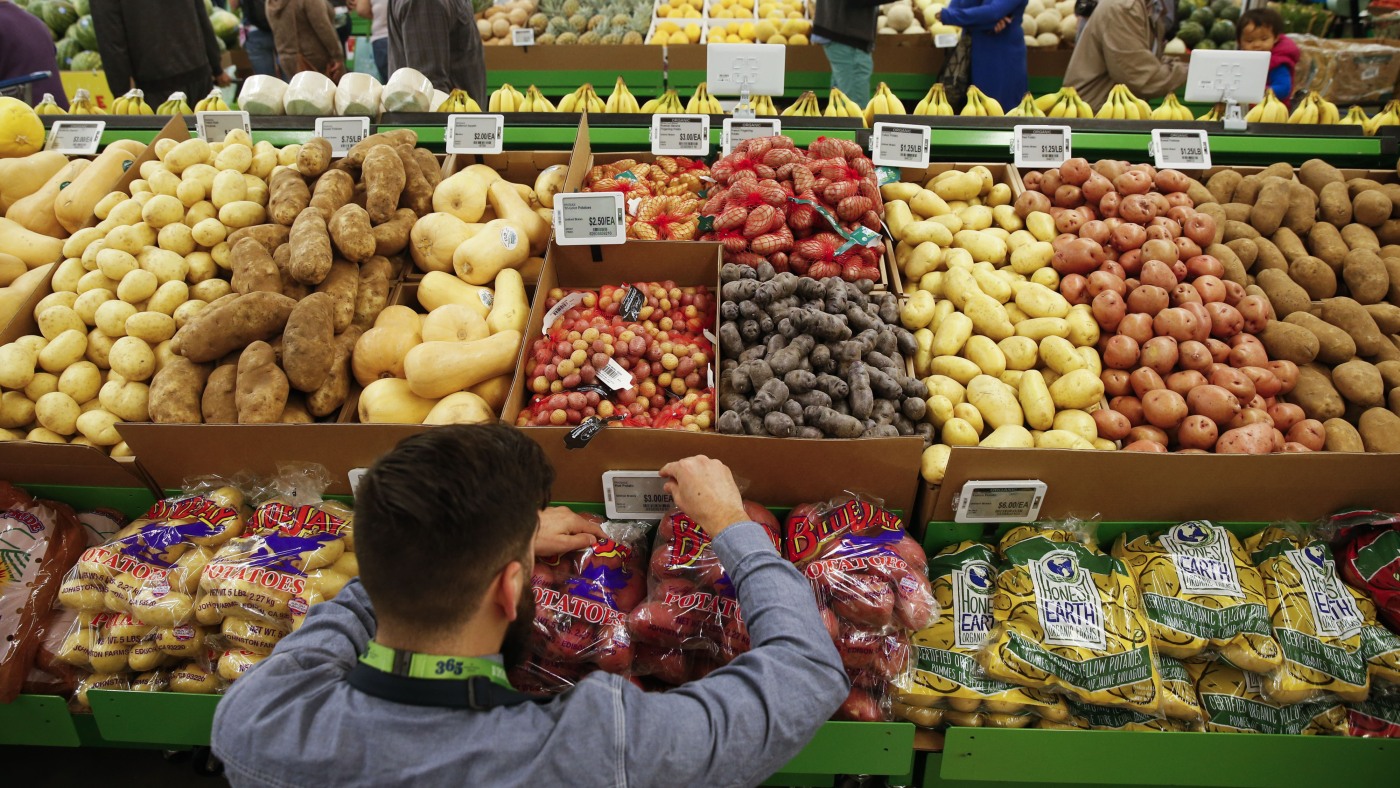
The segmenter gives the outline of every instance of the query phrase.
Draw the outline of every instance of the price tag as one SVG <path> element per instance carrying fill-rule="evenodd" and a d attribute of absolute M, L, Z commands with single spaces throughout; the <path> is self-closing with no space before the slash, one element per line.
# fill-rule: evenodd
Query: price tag
<path fill-rule="evenodd" d="M 535 41 L 535 34 L 533 29 L 528 27 L 517 28 L 512 30 L 512 43 L 514 46 L 525 47 L 534 45 Z"/>
<path fill-rule="evenodd" d="M 545 314 L 542 325 L 542 334 L 547 335 L 555 322 L 567 312 L 582 302 L 584 298 L 583 292 L 574 292 L 564 296 L 552 307 Z"/>
<path fill-rule="evenodd" d="M 940 49 L 956 47 L 960 40 L 960 34 L 956 33 L 942 33 L 934 36 L 934 43 L 935 47 Z"/>
<path fill-rule="evenodd" d="M 1023 126 L 1019 125 L 1014 127 L 1012 146 L 1015 166 L 1035 168 L 1060 167 L 1071 155 L 1071 130 L 1066 126 Z"/>
<path fill-rule="evenodd" d="M 1031 522 L 1037 519 L 1048 485 L 1038 480 L 1017 480 L 1013 481 L 969 481 L 962 487 L 955 505 L 955 521 L 968 523 L 983 522 Z"/>
<path fill-rule="evenodd" d="M 500 114 L 467 115 L 461 114 L 452 114 L 448 119 L 445 143 L 447 152 L 451 154 L 498 154 L 502 152 L 503 140 L 504 116 Z"/>
<path fill-rule="evenodd" d="M 366 117 L 318 117 L 315 121 L 315 134 L 326 139 L 331 145 L 333 156 L 344 157 L 353 146 L 370 135 L 370 119 Z"/>
<path fill-rule="evenodd" d="M 664 490 L 666 481 L 658 472 L 638 471 L 608 471 L 603 474 L 603 486 L 605 510 L 609 519 L 636 519 L 653 520 L 662 518 L 674 505 L 673 497 Z"/>
<path fill-rule="evenodd" d="M 874 126 L 871 142 L 872 161 L 878 166 L 927 168 L 930 157 L 930 127 L 877 122 Z"/>
<path fill-rule="evenodd" d="M 609 361 L 607 365 L 600 369 L 596 370 L 597 379 L 606 386 L 614 391 L 628 390 L 632 388 L 632 373 L 621 367 L 614 359 Z"/>
<path fill-rule="evenodd" d="M 651 131 L 651 150 L 654 155 L 679 155 L 703 157 L 709 155 L 709 117 L 705 115 L 689 115 L 659 114 L 653 116 Z"/>
<path fill-rule="evenodd" d="M 722 142 L 723 155 L 728 155 L 734 147 L 740 143 L 749 139 L 768 136 L 775 136 L 781 134 L 781 122 L 778 118 L 748 119 L 727 118 L 723 121 Z"/>
<path fill-rule="evenodd" d="M 251 127 L 248 111 L 227 111 L 209 112 L 196 112 L 196 123 L 199 136 L 209 142 L 219 142 L 224 140 L 228 132 L 240 128 L 251 135 Z"/>
<path fill-rule="evenodd" d="M 96 155 L 101 136 L 105 128 L 105 121 L 55 121 L 50 129 L 45 149 L 68 155 Z"/>
<path fill-rule="evenodd" d="M 1207 169 L 1212 167 L 1207 132 L 1203 130 L 1169 130 L 1153 129 L 1152 134 L 1152 152 L 1155 157 L 1155 165 L 1160 169 Z"/>
<path fill-rule="evenodd" d="M 352 496 L 356 495 L 361 482 L 364 477 L 368 472 L 369 468 L 355 468 L 348 471 L 348 480 L 351 488 Z"/>
<path fill-rule="evenodd" d="M 556 194 L 554 212 L 555 242 L 564 245 L 620 244 L 626 241 L 625 209 L 623 195 L 618 192 Z"/>

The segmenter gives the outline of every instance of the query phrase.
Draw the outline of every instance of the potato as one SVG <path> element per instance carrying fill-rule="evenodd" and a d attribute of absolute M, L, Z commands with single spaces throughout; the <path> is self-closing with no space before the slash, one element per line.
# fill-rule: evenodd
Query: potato
<path fill-rule="evenodd" d="M 916 291 L 906 299 L 900 308 L 900 319 L 905 328 L 912 331 L 927 327 L 932 321 L 936 307 L 936 300 L 932 294 L 924 291 Z M 968 326 L 972 325 L 968 320 Z"/>
<path fill-rule="evenodd" d="M 1345 332 L 1354 340 L 1357 355 L 1365 356 L 1375 356 L 1388 346 L 1393 347 L 1383 334 L 1369 311 L 1354 299 L 1342 297 L 1325 299 L 1322 304 L 1321 319 Z"/>
<path fill-rule="evenodd" d="M 218 219 L 228 228 L 240 229 L 263 224 L 267 218 L 265 209 L 259 203 L 249 200 L 237 200 L 226 204 L 218 210 Z"/>
<path fill-rule="evenodd" d="M 1386 266 L 1375 252 L 1369 249 L 1358 249 L 1349 252 L 1343 259 L 1342 274 L 1352 298 L 1363 305 L 1383 302 L 1388 295 L 1390 290 L 1389 276 Z"/>
<path fill-rule="evenodd" d="M 227 280 L 212 278 L 193 285 L 190 289 L 190 298 L 200 300 L 212 305 L 221 298 L 231 294 L 231 290 Z"/>
<path fill-rule="evenodd" d="M 1015 287 L 1015 300 L 1017 307 L 1032 318 L 1066 318 L 1070 311 L 1070 303 L 1058 293 L 1038 284 L 1029 282 Z"/>
<path fill-rule="evenodd" d="M 35 419 L 40 426 L 59 435 L 70 436 L 77 431 L 76 421 L 81 412 L 78 403 L 68 394 L 59 391 L 45 394 L 34 405 Z"/>
<path fill-rule="evenodd" d="M 289 388 L 287 376 L 277 365 L 274 351 L 267 342 L 258 340 L 249 344 L 239 356 L 235 393 L 235 400 L 238 412 L 238 424 L 275 423 L 279 421 L 286 404 Z"/>
<path fill-rule="evenodd" d="M 238 414 L 236 400 L 236 390 L 237 368 L 236 364 L 225 364 L 216 368 L 209 376 L 201 398 L 200 408 L 204 423 L 238 423 Z"/>
<path fill-rule="evenodd" d="M 214 361 L 255 341 L 268 340 L 281 333 L 296 302 L 281 294 L 260 291 L 236 296 L 222 303 L 212 303 L 176 333 L 174 341 L 174 351 L 195 362 Z"/>
<path fill-rule="evenodd" d="M 1349 250 L 1338 229 L 1332 224 L 1325 222 L 1317 222 L 1308 234 L 1307 245 L 1315 257 L 1323 261 L 1335 271 L 1340 269 L 1342 261 Z"/>
<path fill-rule="evenodd" d="M 102 384 L 102 377 L 101 372 L 96 365 L 89 361 L 80 361 L 71 365 L 60 374 L 57 381 L 57 390 L 67 394 L 80 406 L 95 398 Z"/>
<path fill-rule="evenodd" d="M 1076 351 L 1074 345 L 1062 337 L 1051 335 L 1040 340 L 1038 352 L 1040 358 L 1053 370 L 1062 375 L 1067 374 L 1072 371 L 1086 368 L 1084 361 Z"/>
<path fill-rule="evenodd" d="M 1039 357 L 1039 348 L 1036 342 L 1028 337 L 1012 336 L 1001 340 L 998 345 L 1006 361 L 1006 369 L 1022 371 L 1033 369 L 1037 364 Z"/>
<path fill-rule="evenodd" d="M 388 301 L 390 281 L 393 276 L 393 265 L 387 258 L 376 255 L 360 266 L 355 302 L 355 308 L 352 324 L 364 330 L 371 328 Z"/>
<path fill-rule="evenodd" d="M 1362 452 L 1366 450 L 1364 442 L 1359 432 L 1349 423 L 1341 418 L 1329 418 L 1323 424 L 1326 437 L 1324 449 L 1330 452 Z"/>
<path fill-rule="evenodd" d="M 231 284 L 233 291 L 241 294 L 259 291 L 281 293 L 282 287 L 281 274 L 271 255 L 264 247 L 252 238 L 242 238 L 232 247 L 230 257 L 233 274 Z"/>
<path fill-rule="evenodd" d="M 1315 257 L 1303 257 L 1293 262 L 1289 268 L 1289 274 L 1293 281 L 1303 288 L 1310 300 L 1318 300 L 1333 297 L 1337 292 L 1337 279 L 1334 270 L 1325 262 Z"/>
<path fill-rule="evenodd" d="M 923 451 L 920 463 L 920 473 L 925 483 L 932 485 L 939 485 L 943 480 L 951 453 L 951 447 L 945 444 L 934 444 Z"/>
<path fill-rule="evenodd" d="M 1035 448 L 1035 442 L 1031 433 L 1021 426 L 1008 424 L 997 428 L 989 435 L 981 441 L 980 446 L 986 447 L 1009 448 Z"/>
<path fill-rule="evenodd" d="M 317 292 L 300 301 L 291 311 L 283 336 L 283 364 L 290 386 L 302 392 L 312 392 L 321 386 L 329 374 L 335 354 L 334 342 L 334 298 L 327 293 Z"/>
<path fill-rule="evenodd" d="M 24 396 L 32 401 L 36 401 L 44 394 L 59 390 L 58 384 L 59 376 L 44 372 L 39 372 L 34 374 L 33 378 L 28 385 L 23 388 Z"/>
<path fill-rule="evenodd" d="M 366 189 L 366 207 L 371 221 L 375 224 L 385 223 L 393 218 L 408 179 L 402 161 L 393 147 L 384 145 L 371 147 L 364 156 L 361 177 Z"/>
<path fill-rule="evenodd" d="M 1364 407 L 1383 407 L 1385 403 L 1385 395 L 1386 389 L 1379 370 L 1367 361 L 1355 358 L 1335 367 L 1332 372 L 1332 382 L 1337 392 L 1352 404 Z"/>
<path fill-rule="evenodd" d="M 149 389 L 146 384 L 138 382 L 128 382 L 114 376 L 101 387 L 98 396 L 99 402 L 103 409 L 115 415 L 122 420 L 140 422 L 149 421 Z"/>
<path fill-rule="evenodd" d="M 1306 312 L 1295 312 L 1285 317 L 1285 322 L 1303 327 L 1315 335 L 1319 341 L 1318 361 L 1329 364 L 1340 364 L 1354 357 L 1357 352 L 1355 341 L 1344 331 Z"/>
<path fill-rule="evenodd" d="M 1248 218 L 1249 225 L 1262 236 L 1270 236 L 1279 228 L 1289 207 L 1289 182 L 1276 176 L 1271 176 L 1263 179 Z M 1227 227 L 1227 237 L 1230 232 Z"/>
<path fill-rule="evenodd" d="M 1308 418 L 1324 421 L 1342 416 L 1345 411 L 1345 403 L 1324 370 L 1314 363 L 1299 366 L 1298 380 L 1292 392 L 1287 395 L 1288 401 L 1301 406 Z"/>
<path fill-rule="evenodd" d="M 936 356 L 931 360 L 930 369 L 934 374 L 950 377 L 965 386 L 973 379 L 983 373 L 977 364 L 965 358 L 958 356 L 946 355 L 944 356 Z"/>
<path fill-rule="evenodd" d="M 1048 336 L 1067 338 L 1070 334 L 1070 325 L 1064 318 L 1033 318 L 1020 321 L 1014 326 L 1014 333 L 1019 336 L 1027 337 L 1038 342 Z"/>
<path fill-rule="evenodd" d="M 960 353 L 964 345 L 975 329 L 973 319 L 962 313 L 953 313 L 943 319 L 934 333 L 934 337 L 930 349 L 931 354 L 935 356 L 950 356 Z"/>
<path fill-rule="evenodd" d="M 1045 380 L 1041 373 L 1033 369 L 1024 371 L 1021 375 L 1018 388 L 1018 399 L 1025 417 L 1025 423 L 1035 430 L 1048 430 L 1053 426 L 1055 415 L 1055 405 Z"/>
<path fill-rule="evenodd" d="M 86 330 L 69 329 L 62 332 L 44 346 L 37 356 L 38 366 L 48 373 L 60 374 L 68 367 L 84 358 L 87 344 L 87 334 Z"/>
<path fill-rule="evenodd" d="M 1359 432 L 1366 452 L 1400 452 L 1400 416 L 1382 407 L 1373 407 L 1363 413 L 1359 421 Z"/>
<path fill-rule="evenodd" d="M 0 428 L 13 429 L 24 427 L 34 421 L 34 402 L 30 401 L 22 392 L 12 391 L 0 395 Z"/>
<path fill-rule="evenodd" d="M 1340 234 L 1343 241 L 1349 251 L 1364 249 L 1379 252 L 1380 248 L 1379 240 L 1375 232 L 1370 228 L 1360 224 L 1352 223 L 1343 227 Z"/>
<path fill-rule="evenodd" d="M 347 259 L 355 263 L 362 263 L 375 254 L 376 244 L 368 213 L 361 207 L 352 203 L 341 207 L 331 217 L 328 223 L 328 230 L 336 249 Z"/>
<path fill-rule="evenodd" d="M 1393 207 L 1391 200 L 1386 194 L 1378 189 L 1368 189 L 1356 194 L 1352 202 L 1352 214 L 1355 221 L 1359 223 L 1373 228 L 1378 227 L 1391 218 Z"/>
<path fill-rule="evenodd" d="M 1266 294 L 1277 315 L 1281 319 L 1294 312 L 1305 311 L 1309 308 L 1311 299 L 1309 292 L 1295 282 L 1286 271 L 1275 271 L 1259 271 L 1257 278 L 1258 284 Z"/>
<path fill-rule="evenodd" d="M 390 220 L 373 227 L 371 231 L 375 242 L 374 254 L 382 256 L 390 256 L 399 254 L 408 246 L 413 228 L 418 216 L 409 208 L 400 208 Z"/>
<path fill-rule="evenodd" d="M 132 304 L 121 300 L 108 300 L 99 305 L 94 315 L 95 327 L 106 335 L 114 338 L 126 335 L 125 325 L 127 320 L 138 312 L 137 308 Z M 89 291 L 93 292 L 106 292 L 104 291 Z"/>
<path fill-rule="evenodd" d="M 304 144 L 296 154 L 294 171 L 311 178 L 315 178 L 327 170 L 333 160 L 332 147 L 328 141 L 321 137 L 314 137 Z"/>
<path fill-rule="evenodd" d="M 1222 454 L 1264 454 L 1271 453 L 1274 447 L 1273 436 L 1273 428 L 1270 424 L 1261 422 L 1230 429 L 1221 434 L 1215 448 L 1216 452 Z"/>
<path fill-rule="evenodd" d="M 1076 369 L 1062 375 L 1048 386 L 1051 396 L 1057 408 L 1086 410 L 1099 404 L 1104 395 L 1104 386 L 1099 377 L 1085 369 Z"/>
<path fill-rule="evenodd" d="M 1310 363 L 1317 357 L 1319 346 L 1319 338 L 1304 327 L 1291 323 L 1270 320 L 1265 329 L 1257 336 L 1263 344 L 1271 359 L 1287 360 L 1299 365 Z"/>
<path fill-rule="evenodd" d="M 55 305 L 45 309 L 38 314 L 37 322 L 40 334 L 48 340 L 52 340 L 65 331 L 76 330 L 86 333 L 87 327 L 86 323 L 71 306 Z"/>
<path fill-rule="evenodd" d="M 336 260 L 333 264 L 330 272 L 318 286 L 317 291 L 331 295 L 334 300 L 334 321 L 337 334 L 341 333 L 353 323 L 359 284 L 359 270 L 355 265 L 343 260 Z"/>
<path fill-rule="evenodd" d="M 1015 392 L 1010 387 L 993 377 L 985 375 L 976 375 L 967 385 L 967 399 L 981 414 L 985 423 L 995 429 L 1009 425 L 1021 426 L 1024 422 L 1023 410 Z"/>
<path fill-rule="evenodd" d="M 138 304 L 147 300 L 153 295 L 161 283 L 156 274 L 148 270 L 138 269 L 126 274 L 115 287 L 115 291 L 118 297 L 129 304 Z"/>

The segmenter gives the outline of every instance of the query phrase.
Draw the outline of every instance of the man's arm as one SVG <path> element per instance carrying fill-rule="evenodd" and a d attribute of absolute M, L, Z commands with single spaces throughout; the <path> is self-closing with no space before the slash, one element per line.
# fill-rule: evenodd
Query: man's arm
<path fill-rule="evenodd" d="M 330 54 L 332 62 L 344 62 L 345 53 L 335 28 L 330 9 L 323 0 L 301 0 L 303 7 L 307 10 L 305 15 L 320 43 Z M 317 6 L 312 8 L 307 6 Z"/>
<path fill-rule="evenodd" d="M 1185 84 L 1187 76 L 1187 63 L 1179 61 L 1167 62 L 1153 54 L 1153 46 L 1150 29 L 1144 20 L 1129 12 L 1124 5 L 1101 6 L 1095 12 L 1095 16 L 1106 13 L 1110 18 L 1103 21 L 1106 29 L 1113 33 L 1102 38 L 1103 56 L 1112 82 L 1125 84 L 1134 94 L 1144 99 L 1161 97 Z"/>
<path fill-rule="evenodd" d="M 123 96 L 132 86 L 132 72 L 129 57 L 120 0 L 93 0 L 90 10 L 98 40 L 99 49 L 108 85 L 114 97 Z"/>
<path fill-rule="evenodd" d="M 963 27 L 979 31 L 992 31 L 999 20 L 1009 16 L 1019 7 L 1024 8 L 1024 0 L 988 0 L 979 5 L 946 8 L 938 14 L 941 23 Z"/>

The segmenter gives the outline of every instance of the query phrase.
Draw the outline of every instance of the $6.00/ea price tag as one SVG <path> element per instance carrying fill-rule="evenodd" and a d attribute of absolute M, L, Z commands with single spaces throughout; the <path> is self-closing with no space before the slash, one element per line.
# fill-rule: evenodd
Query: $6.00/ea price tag
<path fill-rule="evenodd" d="M 105 121 L 98 121 L 55 121 L 50 130 L 45 150 L 54 151 L 67 155 L 95 155 L 105 126 Z"/>
<path fill-rule="evenodd" d="M 503 142 L 504 116 L 499 114 L 466 115 L 462 114 L 449 115 L 445 139 L 446 151 L 450 154 L 498 154 L 502 152 Z"/>
<path fill-rule="evenodd" d="M 872 162 L 877 166 L 925 168 L 929 165 L 930 153 L 930 137 L 931 131 L 929 127 L 888 123 L 875 123 L 871 139 Z"/>
<path fill-rule="evenodd" d="M 969 481 L 963 485 L 954 504 L 955 514 L 954 521 L 962 523 L 989 522 L 1032 522 L 1038 518 L 1047 488 L 1044 482 L 1037 480 L 997 480 L 993 481 Z"/>
<path fill-rule="evenodd" d="M 625 208 L 623 195 L 618 192 L 556 194 L 554 200 L 555 242 L 562 245 L 622 244 L 626 242 Z"/>
<path fill-rule="evenodd" d="M 324 138 L 331 144 L 333 156 L 344 157 L 353 146 L 369 136 L 370 122 L 369 117 L 320 117 L 315 120 L 315 134 Z"/>
<path fill-rule="evenodd" d="M 709 155 L 709 117 L 705 115 L 658 114 L 653 116 L 651 131 L 651 146 L 653 155 L 677 155 L 702 157 Z"/>
<path fill-rule="evenodd" d="M 1061 166 L 1071 155 L 1071 130 L 1066 126 L 1043 126 L 1019 125 L 1014 127 L 1011 151 L 1014 156 L 1014 164 L 1018 167 L 1040 168 Z"/>
<path fill-rule="evenodd" d="M 612 520 L 631 519 L 641 519 L 652 520 L 659 519 L 675 505 L 672 496 L 664 490 L 666 481 L 655 471 L 607 471 L 603 475 L 604 502 L 607 516 Z"/>
<path fill-rule="evenodd" d="M 1203 130 L 1171 130 L 1153 129 L 1150 153 L 1154 155 L 1156 167 L 1160 169 L 1207 169 L 1212 166 L 1207 132 Z"/>

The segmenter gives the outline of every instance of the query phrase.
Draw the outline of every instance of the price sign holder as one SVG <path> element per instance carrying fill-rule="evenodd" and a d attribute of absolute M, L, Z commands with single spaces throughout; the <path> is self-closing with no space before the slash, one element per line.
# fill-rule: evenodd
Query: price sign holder
<path fill-rule="evenodd" d="M 450 154 L 500 154 L 503 148 L 504 116 L 500 114 L 452 114 L 448 118 L 445 140 L 446 151 Z"/>
<path fill-rule="evenodd" d="M 707 89 L 714 96 L 740 95 L 739 107 L 749 107 L 751 95 L 781 96 L 785 91 L 786 47 L 782 45 L 752 44 L 709 44 L 706 49 L 706 65 Z"/>
<path fill-rule="evenodd" d="M 603 474 L 603 486 L 605 510 L 609 519 L 659 520 L 675 505 L 672 496 L 664 490 L 666 481 L 655 471 L 608 471 Z"/>
<path fill-rule="evenodd" d="M 535 38 L 534 29 L 527 27 L 522 27 L 511 30 L 512 38 L 512 45 L 519 47 L 528 47 L 535 44 Z"/>
<path fill-rule="evenodd" d="M 315 121 L 315 134 L 326 139 L 331 144 L 333 156 L 342 157 L 356 144 L 370 135 L 370 119 L 366 117 L 318 117 Z"/>
<path fill-rule="evenodd" d="M 554 211 L 555 243 L 562 245 L 588 245 L 621 244 L 626 242 L 625 208 L 623 194 L 615 192 L 556 194 Z"/>
<path fill-rule="evenodd" d="M 45 146 L 45 150 L 55 151 L 67 155 L 96 155 L 106 121 L 97 121 L 55 121 L 50 130 Z"/>
<path fill-rule="evenodd" d="M 652 155 L 677 155 L 703 157 L 709 155 L 709 117 L 705 115 L 671 114 L 653 114 L 650 136 Z"/>
<path fill-rule="evenodd" d="M 930 144 L 931 128 L 923 126 L 876 122 L 871 137 L 872 160 L 876 166 L 885 166 L 919 168 L 927 168 L 930 160 Z"/>
<path fill-rule="evenodd" d="M 1032 125 L 1018 125 L 1014 127 L 1011 148 L 1015 166 L 1027 168 L 1041 168 L 1060 167 L 1071 155 L 1071 129 L 1066 126 Z"/>
<path fill-rule="evenodd" d="M 781 121 L 777 118 L 750 119 L 734 118 L 727 118 L 723 121 L 722 144 L 723 155 L 727 155 L 740 143 L 749 139 L 767 136 L 776 136 L 781 134 Z"/>
<path fill-rule="evenodd" d="M 196 125 L 199 136 L 209 142 L 216 142 L 223 141 L 229 131 L 240 128 L 251 135 L 251 126 L 248 111 L 220 111 L 214 112 L 206 111 L 196 113 Z"/>
<path fill-rule="evenodd" d="M 1034 522 L 1038 517 L 1048 487 L 1044 482 L 1036 480 L 970 481 L 964 484 L 954 504 L 955 522 L 966 523 L 997 522 Z"/>
<path fill-rule="evenodd" d="M 1149 151 L 1155 158 L 1155 166 L 1160 169 L 1208 169 L 1212 166 L 1207 132 L 1203 130 L 1174 130 L 1152 129 L 1152 140 Z"/>

